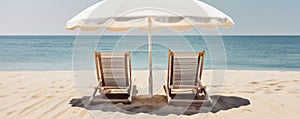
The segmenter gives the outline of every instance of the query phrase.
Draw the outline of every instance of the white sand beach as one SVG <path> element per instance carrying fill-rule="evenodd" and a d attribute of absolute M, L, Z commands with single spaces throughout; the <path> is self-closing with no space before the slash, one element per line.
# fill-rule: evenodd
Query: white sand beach
<path fill-rule="evenodd" d="M 43 118 L 60 118 L 64 119 L 68 118 L 77 119 L 89 119 L 94 117 L 86 109 L 79 107 L 73 107 L 69 104 L 72 99 L 81 98 L 77 93 L 73 79 L 73 72 L 69 71 L 41 71 L 23 72 L 16 71 L 12 72 L 0 72 L 0 106 L 0 118 L 20 118 L 24 119 Z M 209 112 L 206 117 L 212 119 L 220 118 L 224 119 L 237 118 L 245 119 L 262 118 L 284 118 L 295 119 L 300 117 L 300 114 L 297 112 L 300 106 L 299 102 L 300 98 L 300 71 L 233 71 L 231 70 L 226 72 L 224 87 L 221 96 L 234 96 L 251 101 L 248 105 L 235 108 L 221 110 L 215 113 Z M 159 118 L 200 118 L 199 114 L 189 115 L 177 115 L 173 114 L 167 115 L 160 115 L 143 113 L 135 114 L 128 114 L 116 111 L 104 111 L 98 110 L 97 114 L 97 118 L 142 118 L 146 119 Z M 134 74 L 138 77 L 144 77 L 144 71 L 135 71 Z M 141 80 L 137 80 L 135 84 L 142 86 L 147 86 L 147 83 L 143 83 Z M 161 103 L 155 103 L 158 105 Z"/>

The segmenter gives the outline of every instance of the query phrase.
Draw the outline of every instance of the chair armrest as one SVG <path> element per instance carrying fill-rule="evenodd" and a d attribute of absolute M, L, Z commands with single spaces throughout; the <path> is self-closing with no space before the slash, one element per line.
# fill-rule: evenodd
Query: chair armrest
<path fill-rule="evenodd" d="M 116 86 L 98 86 L 98 88 L 103 89 L 101 88 L 110 89 L 128 89 L 128 87 L 124 87 Z"/>
<path fill-rule="evenodd" d="M 178 85 L 171 85 L 170 88 L 173 89 L 190 89 L 195 88 L 206 89 L 206 86 L 192 86 Z"/>

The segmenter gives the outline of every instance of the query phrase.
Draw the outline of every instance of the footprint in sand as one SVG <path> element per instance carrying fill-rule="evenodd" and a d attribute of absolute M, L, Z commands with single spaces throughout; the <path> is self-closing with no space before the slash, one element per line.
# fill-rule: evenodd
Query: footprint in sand
<path fill-rule="evenodd" d="M 52 99 L 56 96 L 47 96 L 47 99 Z"/>
<path fill-rule="evenodd" d="M 277 83 L 272 83 L 268 85 L 273 86 L 278 85 L 278 83 Z"/>
<path fill-rule="evenodd" d="M 258 87 L 260 88 L 256 88 L 255 91 L 256 92 L 264 90 L 269 87 Z"/>
<path fill-rule="evenodd" d="M 34 95 L 31 97 L 35 99 L 41 97 L 37 95 Z"/>
<path fill-rule="evenodd" d="M 269 82 L 276 81 L 276 79 L 270 79 L 268 80 L 263 81 L 265 82 Z"/>
<path fill-rule="evenodd" d="M 21 75 L 22 74 L 18 74 L 10 76 L 7 78 L 14 78 Z"/>
<path fill-rule="evenodd" d="M 252 110 L 248 109 L 243 109 L 242 111 L 248 112 L 252 112 Z"/>
<path fill-rule="evenodd" d="M 0 95 L 0 98 L 3 98 L 7 96 L 8 95 Z"/>
<path fill-rule="evenodd" d="M 281 91 L 283 89 L 274 89 L 274 91 Z"/>
<path fill-rule="evenodd" d="M 277 87 L 281 89 L 285 87 L 280 85 L 278 86 Z"/>
<path fill-rule="evenodd" d="M 272 91 L 266 91 L 263 93 L 268 94 L 274 94 L 274 92 Z"/>
<path fill-rule="evenodd" d="M 253 81 L 255 82 L 251 82 L 249 83 L 254 85 L 256 84 L 259 84 L 259 82 L 257 82 Z"/>
<path fill-rule="evenodd" d="M 7 115 L 11 115 L 13 113 L 17 111 L 15 110 L 13 111 L 11 111 L 7 113 Z"/>
<path fill-rule="evenodd" d="M 288 94 L 300 94 L 300 90 L 290 90 L 292 91 L 288 91 Z"/>

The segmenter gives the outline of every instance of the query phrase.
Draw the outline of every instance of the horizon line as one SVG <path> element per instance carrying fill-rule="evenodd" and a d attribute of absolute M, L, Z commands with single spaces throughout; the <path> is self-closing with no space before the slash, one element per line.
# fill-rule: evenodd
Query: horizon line
<path fill-rule="evenodd" d="M 300 36 L 300 34 L 231 34 L 215 35 L 197 35 L 191 34 L 187 34 L 185 35 L 181 35 L 184 36 Z M 75 35 L 69 34 L 0 34 L 0 36 L 98 36 L 96 35 L 77 35 L 73 34 Z M 167 35 L 161 34 L 163 35 L 151 35 L 154 36 L 179 36 L 177 35 Z M 107 35 L 102 35 L 105 36 L 124 36 L 122 35 L 116 34 L 118 35 L 116 35 L 111 34 Z M 139 34 L 137 35 L 124 35 L 127 36 L 148 36 L 145 34 L 146 35 L 141 35 Z"/>

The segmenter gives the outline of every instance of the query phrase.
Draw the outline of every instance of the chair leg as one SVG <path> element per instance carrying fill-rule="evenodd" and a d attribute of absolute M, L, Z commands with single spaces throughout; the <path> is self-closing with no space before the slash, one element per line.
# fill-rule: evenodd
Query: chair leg
<path fill-rule="evenodd" d="M 133 92 L 135 89 L 134 90 L 135 86 L 134 87 L 135 80 L 135 76 L 134 76 L 131 81 L 130 83 L 131 83 L 130 87 L 128 91 L 129 97 L 129 103 L 131 103 L 133 98 Z"/>
<path fill-rule="evenodd" d="M 164 86 L 164 90 L 167 96 L 167 102 L 170 103 L 171 99 L 170 95 L 171 97 L 170 89 L 168 89 L 164 84 L 163 88 Z"/>
<path fill-rule="evenodd" d="M 131 87 L 128 89 L 129 98 L 128 96 L 129 103 L 133 102 L 132 101 L 133 95 L 133 86 L 129 86 Z"/>
<path fill-rule="evenodd" d="M 89 104 L 92 104 L 93 101 L 97 92 L 99 88 L 97 87 L 93 88 L 95 89 L 92 95 L 89 100 Z"/>
<path fill-rule="evenodd" d="M 203 93 L 204 91 L 205 97 L 210 103 L 212 103 L 212 100 L 209 95 L 205 89 L 202 89 Z"/>
<path fill-rule="evenodd" d="M 200 92 L 200 94 L 203 93 L 202 89 L 197 88 L 192 90 L 195 95 L 199 95 Z"/>

